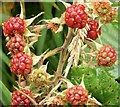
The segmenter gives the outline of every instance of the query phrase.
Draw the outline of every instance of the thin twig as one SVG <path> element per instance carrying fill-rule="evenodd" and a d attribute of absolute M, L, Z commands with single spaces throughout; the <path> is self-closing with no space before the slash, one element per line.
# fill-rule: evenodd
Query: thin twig
<path fill-rule="evenodd" d="M 59 47 L 55 49 L 50 51 L 44 55 L 43 60 L 43 61 L 48 58 L 48 57 L 53 56 L 63 50 L 63 48 L 61 47 Z"/>
<path fill-rule="evenodd" d="M 58 53 L 62 51 L 64 49 L 61 47 L 59 47 L 53 50 L 48 51 L 48 52 L 41 57 L 39 61 L 39 66 L 40 66 L 44 63 L 45 59 L 46 59 L 51 56 L 53 56 Z"/>
<path fill-rule="evenodd" d="M 41 105 L 50 97 L 53 92 L 59 88 L 62 82 L 61 80 L 57 85 L 53 88 L 52 89 L 49 93 L 39 104 L 40 105 Z"/>

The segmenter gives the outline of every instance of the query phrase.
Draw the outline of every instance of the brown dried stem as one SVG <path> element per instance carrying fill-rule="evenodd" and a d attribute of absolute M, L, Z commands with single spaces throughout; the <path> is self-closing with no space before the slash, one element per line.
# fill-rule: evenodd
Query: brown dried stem
<path fill-rule="evenodd" d="M 68 34 L 62 47 L 63 47 L 63 49 L 60 53 L 60 57 L 57 70 L 56 74 L 61 75 L 61 71 L 62 72 L 65 61 L 65 59 L 67 48 L 72 39 L 74 35 L 73 33 L 73 29 L 69 28 L 68 33 Z"/>
<path fill-rule="evenodd" d="M 53 87 L 51 91 L 49 93 L 39 104 L 40 105 L 42 105 L 51 95 L 54 91 L 58 89 L 62 82 L 61 80 L 59 83 L 59 78 L 63 69 L 64 63 L 65 63 L 65 59 L 67 48 L 73 37 L 74 36 L 73 29 L 69 28 L 67 36 L 63 45 L 62 44 L 62 49 L 63 49 L 60 53 L 60 57 L 57 70 L 56 72 L 55 85 L 54 83 L 55 87 Z"/>

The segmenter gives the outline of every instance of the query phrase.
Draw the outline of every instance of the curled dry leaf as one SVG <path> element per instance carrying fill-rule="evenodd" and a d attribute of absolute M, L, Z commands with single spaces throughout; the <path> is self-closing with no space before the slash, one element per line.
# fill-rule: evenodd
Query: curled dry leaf
<path fill-rule="evenodd" d="M 38 17 L 43 14 L 45 13 L 43 12 L 40 13 L 34 17 L 29 19 L 24 20 L 25 24 L 26 28 L 27 27 Z"/>
<path fill-rule="evenodd" d="M 98 17 L 98 15 L 96 11 L 93 10 L 95 10 L 94 7 L 94 2 L 87 2 L 86 5 L 87 9 L 86 7 L 86 12 L 90 18 L 96 19 L 94 18 Z"/>
<path fill-rule="evenodd" d="M 31 51 L 30 53 L 30 49 L 28 45 L 26 45 L 23 52 L 26 52 L 24 53 L 30 55 Z"/>
<path fill-rule="evenodd" d="M 64 19 L 65 15 L 64 13 L 63 13 L 60 18 L 56 17 L 49 20 L 44 19 L 39 21 L 38 23 L 42 22 L 46 22 L 47 23 L 47 27 L 46 25 L 41 26 L 48 29 L 50 29 L 54 32 L 57 33 L 62 31 L 63 30 L 63 26 L 65 23 Z M 38 31 L 38 28 L 37 29 Z"/>
<path fill-rule="evenodd" d="M 84 2 L 84 0 L 73 0 L 73 3 L 79 4 L 83 4 Z"/>
<path fill-rule="evenodd" d="M 39 56 L 34 55 L 32 58 L 33 60 L 33 65 L 37 65 L 35 64 L 39 63 L 40 59 L 42 59 L 44 55 L 49 51 L 47 49 L 44 53 Z"/>
<path fill-rule="evenodd" d="M 84 79 L 84 75 L 82 75 L 82 80 L 80 84 L 80 86 L 82 86 L 85 90 L 86 88 L 85 89 Z"/>
<path fill-rule="evenodd" d="M 34 56 L 32 57 L 33 61 L 33 65 L 36 65 L 39 61 L 41 59 L 42 55 L 38 56 Z"/>
<path fill-rule="evenodd" d="M 36 35 L 35 33 L 31 33 L 29 29 L 27 28 L 26 27 L 24 34 L 25 37 L 33 36 L 37 36 Z"/>
<path fill-rule="evenodd" d="M 32 30 L 31 31 L 39 34 L 39 33 L 41 30 L 46 28 L 46 25 L 36 25 L 34 26 L 30 26 Z"/>
<path fill-rule="evenodd" d="M 23 19 L 25 18 L 25 11 L 24 2 L 20 1 L 20 5 L 21 9 L 20 18 Z"/>
<path fill-rule="evenodd" d="M 46 65 L 42 65 L 38 68 L 42 71 L 45 72 L 47 71 L 48 61 Z"/>
<path fill-rule="evenodd" d="M 29 47 L 33 47 L 33 44 L 38 41 L 36 40 L 33 41 L 28 44 Z"/>
<path fill-rule="evenodd" d="M 62 76 L 61 75 L 60 80 L 61 80 L 67 84 L 67 88 L 70 88 L 74 86 L 70 81 L 70 80 Z"/>
<path fill-rule="evenodd" d="M 54 32 L 56 33 L 61 32 L 63 30 L 63 26 L 60 25 L 58 29 L 56 29 L 58 30 Z"/>

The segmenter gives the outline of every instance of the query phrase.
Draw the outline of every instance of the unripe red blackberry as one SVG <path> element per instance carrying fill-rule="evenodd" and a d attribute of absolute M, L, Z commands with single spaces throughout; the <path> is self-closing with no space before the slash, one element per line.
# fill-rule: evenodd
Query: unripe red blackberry
<path fill-rule="evenodd" d="M 74 4 L 72 5 L 66 9 L 65 16 L 65 21 L 68 26 L 72 28 L 80 28 L 80 29 L 85 27 L 87 22 L 87 14 L 86 14 L 84 5 L 78 4 Z"/>
<path fill-rule="evenodd" d="M 88 100 L 88 91 L 81 86 L 76 86 L 69 88 L 66 94 L 66 100 L 72 105 L 76 105 L 74 106 L 80 105 L 84 105 Z"/>
<path fill-rule="evenodd" d="M 107 14 L 108 13 L 110 8 L 111 8 L 111 6 L 110 2 L 94 2 L 94 7 L 96 11 L 99 16 L 103 16 Z"/>
<path fill-rule="evenodd" d="M 53 100 L 53 101 L 50 102 L 50 106 L 53 107 L 61 106 L 61 107 L 65 105 L 63 99 L 59 97 L 55 97 Z"/>
<path fill-rule="evenodd" d="M 90 28 L 87 32 L 87 38 L 89 38 L 93 40 L 96 40 L 98 37 L 100 33 L 100 30 L 98 22 L 94 20 L 89 20 L 91 21 L 88 21 L 89 28 Z"/>
<path fill-rule="evenodd" d="M 113 46 L 103 46 L 99 51 L 96 58 L 97 62 L 99 66 L 112 66 L 116 61 L 116 51 L 111 47 Z"/>
<path fill-rule="evenodd" d="M 5 22 L 4 23 L 4 34 L 11 37 L 12 35 L 13 37 L 16 33 L 20 34 L 24 34 L 23 33 L 25 29 L 25 27 L 23 19 L 22 19 L 19 17 L 11 17 Z"/>
<path fill-rule="evenodd" d="M 23 52 L 24 51 L 25 43 L 25 42 L 21 35 L 17 34 L 9 40 L 6 45 L 8 49 L 13 55 L 19 53 L 19 52 Z"/>
<path fill-rule="evenodd" d="M 19 74 L 27 74 L 31 71 L 32 63 L 32 57 L 30 55 L 26 54 L 24 54 L 20 52 L 20 53 L 17 54 L 13 56 L 10 62 L 10 68 L 11 72 L 13 72 Z"/>
<path fill-rule="evenodd" d="M 29 98 L 28 98 L 24 95 L 18 91 L 17 90 L 13 92 L 12 95 L 11 107 L 13 106 L 17 106 L 15 107 L 20 106 L 28 106 L 32 105 L 32 103 Z M 32 98 L 32 96 L 31 92 L 25 89 L 21 89 L 21 91 L 27 95 Z"/>

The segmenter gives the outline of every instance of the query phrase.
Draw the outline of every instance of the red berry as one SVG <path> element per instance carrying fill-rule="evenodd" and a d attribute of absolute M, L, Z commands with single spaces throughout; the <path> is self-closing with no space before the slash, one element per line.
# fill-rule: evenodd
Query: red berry
<path fill-rule="evenodd" d="M 18 34 L 16 35 L 9 40 L 11 41 L 8 41 L 6 45 L 8 49 L 13 55 L 19 53 L 19 52 L 23 52 L 24 51 L 25 43 L 24 39 L 21 37 L 22 36 Z"/>
<path fill-rule="evenodd" d="M 15 35 L 16 33 L 23 34 L 23 33 L 25 29 L 25 27 L 23 19 L 22 19 L 19 17 L 11 17 L 5 22 L 4 23 L 4 34 L 10 36 L 10 37 Z"/>
<path fill-rule="evenodd" d="M 32 57 L 30 55 L 24 54 L 20 52 L 20 53 L 17 54 L 13 56 L 10 62 L 10 68 L 11 72 L 13 72 L 19 74 L 27 74 L 31 71 L 32 63 Z"/>
<path fill-rule="evenodd" d="M 97 57 L 96 57 L 98 65 L 101 66 L 112 66 L 116 61 L 116 51 L 111 47 L 113 46 L 103 46 L 99 51 Z"/>
<path fill-rule="evenodd" d="M 78 4 L 74 4 L 72 5 L 66 9 L 65 16 L 65 21 L 68 26 L 72 28 L 80 28 L 80 29 L 85 27 L 87 22 L 87 14 L 86 14 L 84 5 Z"/>
<path fill-rule="evenodd" d="M 12 93 L 12 97 L 11 106 L 28 106 L 32 105 L 32 103 L 29 98 L 28 98 L 24 95 L 18 91 L 17 90 Z M 32 96 L 31 92 L 25 89 L 21 89 L 21 91 L 30 97 L 32 97 Z"/>
<path fill-rule="evenodd" d="M 87 33 L 87 38 L 89 38 L 93 40 L 96 40 L 97 39 L 99 34 L 100 34 L 100 31 L 98 22 L 94 20 L 89 20 L 91 21 L 88 21 L 89 28 L 90 28 Z"/>
<path fill-rule="evenodd" d="M 76 105 L 74 106 L 80 105 L 84 105 L 88 100 L 88 91 L 81 86 L 76 86 L 69 88 L 66 94 L 66 100 L 72 105 Z"/>

